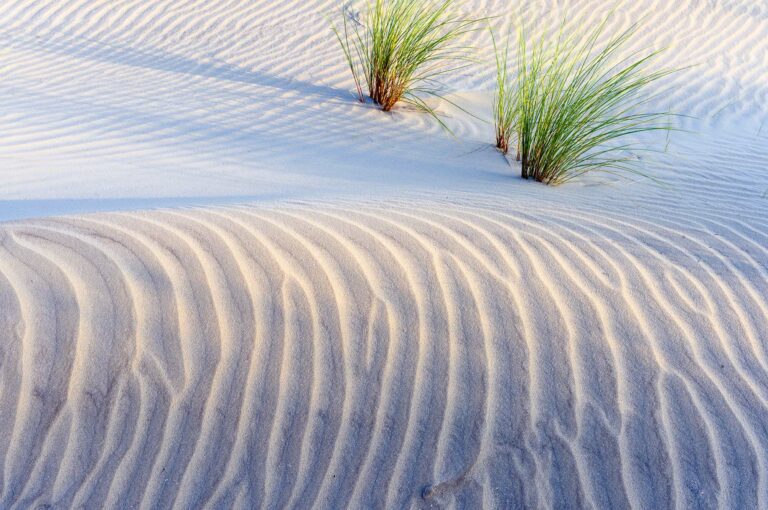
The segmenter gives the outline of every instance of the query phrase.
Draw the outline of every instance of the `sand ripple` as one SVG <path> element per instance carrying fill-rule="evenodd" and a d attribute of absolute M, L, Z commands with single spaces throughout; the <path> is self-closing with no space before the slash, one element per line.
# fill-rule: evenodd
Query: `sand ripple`
<path fill-rule="evenodd" d="M 491 125 L 463 114 L 447 117 L 460 144 L 428 116 L 403 109 L 387 115 L 353 101 L 349 73 L 326 22 L 342 5 L 331 0 L 3 0 L 0 5 L 0 219 L 69 213 L 74 216 L 0 223 L 0 508 L 542 508 L 768 508 L 768 53 L 768 4 L 763 0 L 623 1 L 606 32 L 613 33 L 644 17 L 645 29 L 632 48 L 670 46 L 662 61 L 669 66 L 697 65 L 669 78 L 660 106 L 699 118 L 685 121 L 702 136 L 675 134 L 666 153 L 641 165 L 662 184 L 589 178 L 555 190 L 512 178 L 516 172 L 489 145 Z M 463 41 L 477 47 L 478 64 L 451 78 L 446 88 L 485 118 L 494 77 L 490 35 L 482 30 Z M 567 13 L 592 26 L 604 15 L 595 0 L 524 2 L 524 18 L 541 30 Z M 499 31 L 513 19 L 509 1 L 465 0 L 461 5 L 472 16 L 492 15 Z M 163 207 L 196 203 L 207 208 L 81 215 L 84 211 Z M 363 1 L 345 3 L 353 12 Z"/>
<path fill-rule="evenodd" d="M 96 215 L 4 224 L 0 230 L 0 406 L 0 508 L 105 506 L 110 508 L 399 507 L 453 504 L 465 508 L 543 506 L 754 508 L 768 503 L 765 475 L 768 469 L 768 253 L 761 243 L 744 244 L 743 238 L 768 239 L 766 222 L 707 221 L 672 230 L 637 218 L 606 218 L 578 210 L 531 213 L 511 207 L 443 207 L 427 203 L 415 206 L 373 205 L 218 209 Z"/>

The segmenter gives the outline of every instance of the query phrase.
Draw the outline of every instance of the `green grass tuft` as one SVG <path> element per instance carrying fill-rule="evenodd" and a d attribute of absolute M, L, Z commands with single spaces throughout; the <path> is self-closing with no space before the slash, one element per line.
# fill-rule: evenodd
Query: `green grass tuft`
<path fill-rule="evenodd" d="M 457 13 L 454 8 L 454 0 L 433 1 L 429 0 L 371 0 L 361 23 L 348 20 L 346 15 L 341 27 L 333 26 L 335 32 L 353 76 L 360 102 L 365 102 L 364 87 L 369 97 L 385 111 L 389 111 L 400 101 L 410 104 L 437 117 L 433 109 L 426 104 L 425 99 L 430 96 L 442 97 L 440 79 L 445 74 L 465 67 L 470 61 L 471 48 L 460 44 L 459 40 L 462 36 L 479 28 L 480 20 L 468 19 Z"/>
<path fill-rule="evenodd" d="M 508 154 L 510 141 L 516 129 L 516 96 L 514 86 L 509 77 L 508 65 L 509 55 L 509 45 L 508 42 L 502 53 L 497 44 L 493 29 L 491 31 L 496 60 L 497 80 L 497 87 L 493 105 L 493 116 L 496 138 L 496 146 L 504 155 Z"/>
<path fill-rule="evenodd" d="M 497 147 L 506 154 L 514 133 L 518 149 L 518 158 L 522 163 L 522 177 L 553 185 L 561 184 L 590 171 L 639 173 L 634 153 L 648 149 L 626 142 L 626 137 L 647 132 L 672 130 L 672 113 L 646 111 L 646 106 L 659 95 L 648 94 L 649 86 L 676 70 L 650 70 L 662 51 L 635 53 L 621 59 L 620 52 L 638 31 L 640 25 L 634 24 L 619 34 L 609 37 L 606 43 L 599 45 L 610 15 L 584 36 L 566 34 L 565 22 L 555 37 L 543 35 L 529 46 L 525 28 L 518 29 L 518 71 L 516 77 L 510 77 L 507 71 L 508 42 L 505 49 L 496 48 L 497 88 L 493 109 L 497 136 Z"/>

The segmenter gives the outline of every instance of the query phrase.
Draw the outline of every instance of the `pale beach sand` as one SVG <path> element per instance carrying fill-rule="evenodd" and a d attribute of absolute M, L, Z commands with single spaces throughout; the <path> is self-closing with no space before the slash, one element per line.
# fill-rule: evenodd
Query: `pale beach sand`
<path fill-rule="evenodd" d="M 3 0 L 0 14 L 0 508 L 744 508 L 768 508 L 768 3 L 762 0 L 638 0 L 618 9 L 612 30 L 645 17 L 635 48 L 670 46 L 661 64 L 679 67 L 698 63 L 666 80 L 659 104 L 692 117 L 669 139 L 667 153 L 643 158 L 641 169 L 659 180 L 594 175 L 557 189 L 526 181 L 490 147 L 492 126 L 441 104 L 455 138 L 424 114 L 401 109 L 389 115 L 355 102 L 347 69 L 327 23 L 343 4 L 316 0 Z M 486 118 L 494 77 L 490 36 L 485 31 L 469 37 L 482 59 L 474 67 L 447 80 L 454 99 Z M 593 24 L 605 14 L 609 2 L 535 0 L 523 11 L 531 26 L 554 26 L 566 12 Z M 461 7 L 470 15 L 491 16 L 499 30 L 513 19 L 508 1 L 465 0 Z"/>

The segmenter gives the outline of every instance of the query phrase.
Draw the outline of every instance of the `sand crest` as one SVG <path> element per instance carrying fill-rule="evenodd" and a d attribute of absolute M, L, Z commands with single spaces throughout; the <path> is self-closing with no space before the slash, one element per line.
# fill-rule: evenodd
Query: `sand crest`
<path fill-rule="evenodd" d="M 619 8 L 609 32 L 646 17 L 635 48 L 670 45 L 662 65 L 701 64 L 670 77 L 657 105 L 691 116 L 658 157 L 643 157 L 642 169 L 662 181 L 592 177 L 555 189 L 515 178 L 519 169 L 490 148 L 491 126 L 438 103 L 456 137 L 447 136 L 433 118 L 404 108 L 387 115 L 353 100 L 350 77 L 326 21 L 342 6 L 329 0 L 2 0 L 0 9 L 0 509 L 85 508 L 768 508 L 768 6 L 764 1 L 636 0 Z M 478 47 L 478 65 L 447 80 L 451 98 L 485 116 L 493 80 L 491 39 L 484 30 L 465 41 Z M 592 25 L 602 14 L 596 0 L 526 3 L 525 18 L 538 29 L 555 24 L 566 11 Z M 499 31 L 512 20 L 508 1 L 465 0 L 460 7 L 472 15 L 492 15 Z"/>

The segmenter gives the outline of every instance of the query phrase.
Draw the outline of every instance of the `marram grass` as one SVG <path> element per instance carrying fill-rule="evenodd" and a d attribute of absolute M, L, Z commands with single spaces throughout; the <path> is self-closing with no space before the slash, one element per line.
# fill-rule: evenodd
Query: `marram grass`
<path fill-rule="evenodd" d="M 504 155 L 508 154 L 510 142 L 514 134 L 516 126 L 516 102 L 515 85 L 510 81 L 508 68 L 509 52 L 509 44 L 501 51 L 497 44 L 493 29 L 491 32 L 496 60 L 497 80 L 497 87 L 493 105 L 493 116 L 496 139 L 496 146 Z"/>
<path fill-rule="evenodd" d="M 633 135 L 655 131 L 673 130 L 670 112 L 647 111 L 647 105 L 657 96 L 649 93 L 649 86 L 675 70 L 650 70 L 661 51 L 633 53 L 628 57 L 620 57 L 620 52 L 638 31 L 639 25 L 635 24 L 601 44 L 609 16 L 601 22 L 584 35 L 566 35 L 565 22 L 555 37 L 542 36 L 530 46 L 524 28 L 518 30 L 517 75 L 512 78 L 507 71 L 508 43 L 505 49 L 496 48 L 497 82 L 494 110 L 498 148 L 506 154 L 514 134 L 523 178 L 554 185 L 560 184 L 591 171 L 639 173 L 635 153 L 647 149 L 626 141 Z"/>
<path fill-rule="evenodd" d="M 454 0 L 370 0 L 362 22 L 351 21 L 345 16 L 341 27 L 333 27 L 352 74 L 360 101 L 365 102 L 364 88 L 369 97 L 385 111 L 389 111 L 400 101 L 410 104 L 435 116 L 435 111 L 426 104 L 425 98 L 432 96 L 441 97 L 440 78 L 446 74 L 466 66 L 471 59 L 471 49 L 460 42 L 462 36 L 479 28 L 479 20 L 464 18 L 454 8 Z"/>

